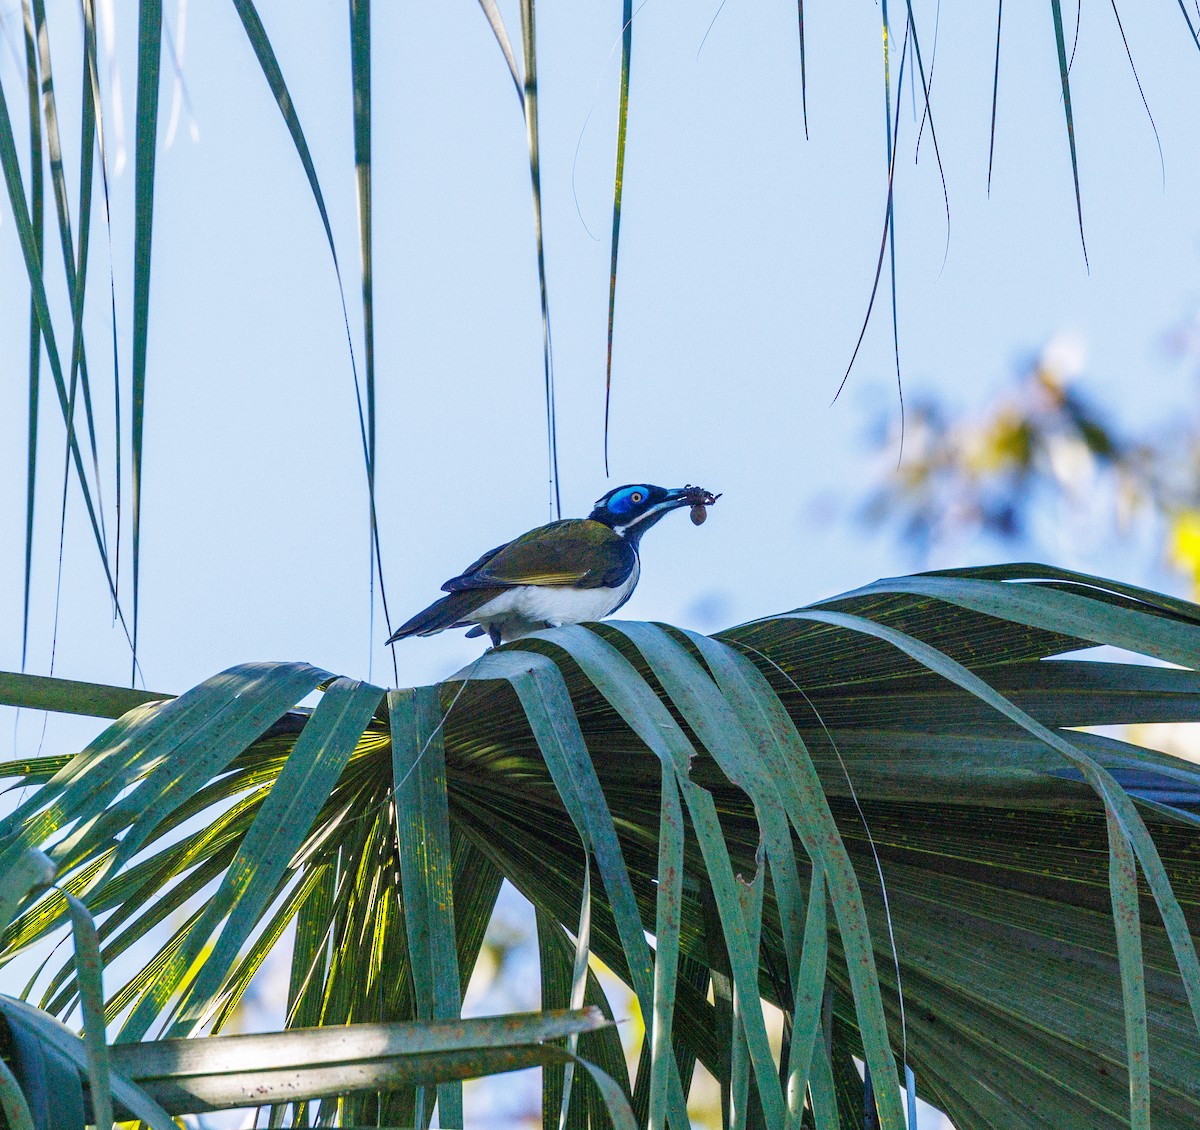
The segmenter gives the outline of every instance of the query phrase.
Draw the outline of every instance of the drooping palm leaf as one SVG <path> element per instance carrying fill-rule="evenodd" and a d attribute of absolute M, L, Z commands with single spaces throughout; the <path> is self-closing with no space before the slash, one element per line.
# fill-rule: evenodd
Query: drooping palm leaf
<path fill-rule="evenodd" d="M 333 229 L 313 157 L 280 64 L 253 0 L 232 0 L 238 16 L 279 109 L 303 169 L 321 221 L 336 278 L 353 382 L 367 489 L 371 549 L 370 570 L 372 599 L 376 577 L 389 635 L 391 631 L 376 508 L 376 416 L 371 189 L 370 2 L 350 3 L 350 48 L 355 177 L 358 202 L 366 374 L 365 390 L 360 382 L 343 279 Z"/>
<path fill-rule="evenodd" d="M 93 487 L 89 482 L 75 432 L 71 425 L 72 401 L 58 351 L 44 277 L 40 218 L 34 215 L 25 199 L 12 122 L 6 99 L 0 89 L 0 158 L 12 216 L 20 243 L 30 289 L 31 305 L 53 380 L 60 408 L 67 426 L 66 450 L 77 475 L 89 521 L 101 560 L 109 593 L 113 599 L 117 615 L 128 634 L 123 614 L 118 603 L 114 564 L 108 553 Z M 28 547 L 33 527 L 33 516 L 30 504 L 34 497 L 36 430 L 31 416 L 29 443 L 31 460 L 27 477 L 27 570 L 30 560 Z M 35 362 L 31 358 L 30 411 L 35 412 L 38 398 Z M 35 163 L 40 167 L 41 153 L 39 148 Z M 31 107 L 36 112 L 36 97 Z"/>
<path fill-rule="evenodd" d="M 1074 123 L 1072 109 L 1069 76 L 1070 67 L 1066 53 L 1063 30 L 1060 0 L 1051 0 L 1051 6 L 1058 56 L 1060 78 L 1068 139 L 1068 143 L 1077 209 L 1077 216 L 1082 248 L 1086 266 L 1087 254 L 1082 214 L 1082 201 L 1079 178 Z"/>
<path fill-rule="evenodd" d="M 502 874 L 538 908 L 547 1005 L 565 1003 L 586 864 L 592 871 L 591 949 L 641 997 L 650 1045 L 633 1097 L 655 1126 L 681 1126 L 692 1055 L 718 1076 L 736 1108 L 749 1102 L 772 1127 L 798 1121 L 806 1094 L 821 1127 L 862 1103 L 848 1055 L 865 1057 L 881 1126 L 903 1126 L 897 1072 L 903 1054 L 921 1092 L 963 1125 L 1082 1127 L 1185 1123 L 1200 1115 L 1200 1047 L 1194 938 L 1200 935 L 1200 772 L 1191 764 L 1077 727 L 1200 718 L 1200 681 L 1193 670 L 1057 657 L 1103 642 L 1177 663 L 1200 653 L 1200 608 L 1127 586 L 1033 565 L 899 578 L 708 638 L 635 623 L 554 629 L 493 652 L 438 688 L 390 698 L 393 725 L 418 702 L 394 757 L 377 691 L 352 721 L 327 675 L 297 666 L 247 668 L 221 676 L 169 703 L 139 707 L 38 787 L 1 830 L 12 852 L 45 845 L 71 888 L 98 914 L 105 961 L 145 935 L 174 907 L 194 909 L 147 970 L 109 988 L 109 1008 L 137 1032 L 176 1015 L 221 1023 L 289 919 L 298 921 L 288 1012 L 296 1025 L 413 1020 L 454 987 L 423 953 L 454 952 L 460 989 L 473 968 Z M 321 1105 L 351 1122 L 429 1117 L 411 1084 Z M 11 950 L 29 945 L 58 921 L 54 892 L 30 904 L 5 935 Z M 783 1072 L 765 1045 L 759 997 L 783 1008 L 790 1021 Z M 242 914 L 205 910 L 215 879 L 226 889 L 260 893 Z M 430 869 L 412 868 L 415 832 L 398 833 L 396 801 L 429 837 Z M 42 1000 L 60 1012 L 70 1007 L 75 974 L 67 965 L 51 978 Z M 290 709 L 316 683 L 330 686 L 315 714 Z M 342 750 L 322 781 L 313 771 L 332 739 Z M 429 900 L 437 888 L 453 897 L 452 919 Z M 279 837 L 283 809 L 307 814 Z M 213 964 L 181 959 L 205 950 Z"/>
<path fill-rule="evenodd" d="M 525 120 L 534 216 L 535 242 L 542 327 L 544 380 L 548 450 L 548 467 L 551 490 L 551 501 L 556 519 L 562 515 L 557 442 L 557 417 L 552 346 L 543 223 L 541 157 L 538 104 L 537 37 L 536 31 L 535 0 L 521 0 L 520 8 L 523 55 L 522 101 Z"/>
<path fill-rule="evenodd" d="M 51 60 L 50 42 L 44 0 L 32 0 L 33 29 L 36 34 L 47 147 L 67 289 L 71 296 L 72 336 L 68 428 L 73 430 L 77 391 L 82 398 L 96 492 L 102 539 L 107 553 L 107 535 L 95 416 L 82 331 L 82 324 L 90 230 L 92 185 L 94 168 L 95 110 L 89 83 L 85 79 L 82 90 L 80 155 L 79 238 L 77 248 L 73 236 Z M 71 464 L 68 458 L 64 463 L 64 497 Z M 60 514 L 60 525 L 66 516 Z"/>
<path fill-rule="evenodd" d="M 22 668 L 27 658 L 32 580 L 32 557 L 35 509 L 41 345 L 41 331 L 36 301 L 31 295 L 29 320 L 28 410 L 27 468 L 24 591 L 22 633 Z M 29 2 L 25 0 L 23 8 L 27 95 L 30 132 L 30 190 L 29 213 L 38 261 L 44 260 L 44 182 L 40 111 L 38 95 L 38 60 L 35 45 L 36 34 Z"/>
<path fill-rule="evenodd" d="M 621 215 L 623 192 L 632 51 L 633 11 L 633 0 L 623 0 L 621 40 L 622 45 L 613 200 L 613 213 L 610 252 L 610 277 L 609 281 L 603 454 L 606 476 L 609 468 L 609 442 L 613 343 Z M 800 15 L 800 48 L 803 68 L 803 19 Z"/>
<path fill-rule="evenodd" d="M 143 472 L 145 406 L 149 321 L 149 308 L 160 68 L 162 43 L 162 0 L 139 0 L 136 118 L 134 275 L 132 353 L 131 435 L 132 475 L 132 646 L 134 674 L 136 674 L 139 618 L 141 507 Z"/>

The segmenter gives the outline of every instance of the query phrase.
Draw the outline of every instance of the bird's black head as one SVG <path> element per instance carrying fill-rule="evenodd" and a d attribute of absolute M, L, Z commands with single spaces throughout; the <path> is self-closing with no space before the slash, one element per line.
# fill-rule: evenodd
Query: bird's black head
<path fill-rule="evenodd" d="M 614 488 L 597 501 L 589 518 L 609 526 L 628 540 L 636 543 L 643 533 L 671 510 L 686 506 L 709 506 L 719 497 L 701 488 L 688 485 L 682 488 L 664 488 L 649 484 L 633 484 Z"/>

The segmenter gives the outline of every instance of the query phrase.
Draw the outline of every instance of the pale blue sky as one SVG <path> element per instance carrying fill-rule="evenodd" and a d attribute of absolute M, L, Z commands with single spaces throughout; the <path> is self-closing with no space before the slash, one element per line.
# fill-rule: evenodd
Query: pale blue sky
<path fill-rule="evenodd" d="M 672 519 L 646 540 L 642 584 L 623 614 L 711 628 L 802 603 L 911 566 L 899 546 L 864 534 L 851 515 L 875 472 L 862 441 L 870 418 L 897 410 L 885 294 L 843 398 L 830 406 L 864 314 L 883 218 L 885 178 L 879 11 L 874 5 L 807 7 L 809 141 L 801 129 L 795 5 L 728 2 L 703 40 L 718 5 L 648 0 L 637 13 L 615 353 L 611 481 L 603 477 L 601 431 L 619 5 L 541 5 L 539 31 L 545 224 L 557 376 L 564 511 L 577 514 L 620 481 L 698 482 L 725 495 L 702 530 Z M 177 692 L 229 664 L 259 658 L 306 659 L 340 673 L 391 677 L 378 624 L 373 652 L 368 643 L 366 503 L 345 337 L 328 250 L 299 164 L 231 4 L 188 4 L 182 62 L 198 141 L 184 119 L 166 145 L 174 86 L 165 53 L 146 418 L 141 661 L 149 686 Z M 1015 358 L 1065 328 L 1086 340 L 1090 386 L 1132 422 L 1192 406 L 1188 374 L 1162 354 L 1162 333 L 1196 306 L 1200 118 L 1194 113 L 1200 58 L 1174 3 L 1127 12 L 1125 26 L 1164 145 L 1167 185 L 1110 10 L 1085 13 L 1072 78 L 1091 274 L 1079 249 L 1050 9 L 1007 14 L 992 191 L 985 191 L 995 13 L 945 6 L 933 77 L 935 120 L 950 196 L 952 231 L 944 269 L 945 213 L 928 129 L 914 167 L 916 121 L 907 89 L 901 100 L 897 196 L 901 351 L 908 394 L 931 388 L 970 408 L 1006 381 Z M 476 3 L 374 6 L 374 178 L 381 533 L 394 620 L 404 620 L 482 550 L 548 519 L 539 319 L 524 131 L 510 77 Z M 311 144 L 334 224 L 357 342 L 357 254 L 345 14 L 340 4 L 260 4 Z M 1 668 L 18 666 L 25 447 L 25 302 L 0 313 L 0 352 L 9 360 L 0 392 Z M 76 493 L 70 514 L 55 673 L 102 682 L 127 679 L 128 653 L 111 617 Z M 62 424 L 50 395 L 45 396 L 31 670 L 46 672 L 50 658 Z M 108 469 L 111 465 L 105 236 L 96 212 L 88 319 Z M 123 382 L 129 377 L 132 158 L 113 173 L 115 265 Z M 403 683 L 438 678 L 475 656 L 480 646 L 456 634 L 406 643 L 398 652 Z M 73 133 L 77 54 L 74 3 L 49 4 L 62 115 Z M 134 5 L 114 5 L 125 149 L 132 133 Z M 0 226 L 5 294 L 25 293 L 19 250 L 8 217 Z M 6 49 L 0 67 L 13 116 L 23 113 L 23 75 Z M 932 61 L 934 4 L 916 4 L 926 65 Z M 111 153 L 120 138 L 106 75 Z M 19 7 L 8 4 L 4 22 L 17 46 Z M 168 2 L 167 21 L 178 41 L 181 8 Z M 69 183 L 77 176 L 74 140 L 66 144 Z M 839 503 L 814 523 L 814 499 Z M 48 273 L 62 298 L 56 249 Z M 517 6 L 501 5 L 515 37 Z"/>
<path fill-rule="evenodd" d="M 539 12 L 543 182 L 565 512 L 578 515 L 618 482 L 698 483 L 725 494 L 703 529 L 675 517 L 646 538 L 642 585 L 622 613 L 709 629 L 810 601 L 912 566 L 899 545 L 864 533 L 852 516 L 879 469 L 863 443 L 869 420 L 897 409 L 885 293 L 844 396 L 831 406 L 865 310 L 883 218 L 886 185 L 879 10 L 874 4 L 806 6 L 810 141 L 801 128 L 795 4 L 728 0 L 704 39 L 718 1 L 646 0 L 636 18 L 614 375 L 611 481 L 600 460 L 619 4 L 541 4 Z M 381 620 L 369 644 L 365 490 L 342 316 L 324 237 L 295 153 L 230 4 L 166 2 L 199 140 L 185 115 L 167 144 L 174 86 L 165 54 L 146 418 L 141 661 L 148 686 L 177 693 L 234 662 L 303 659 L 340 673 L 390 679 Z M 901 350 L 908 395 L 932 390 L 969 410 L 1004 384 L 1019 357 L 1065 330 L 1088 346 L 1087 386 L 1130 426 L 1195 408 L 1189 367 L 1165 356 L 1162 335 L 1198 305 L 1199 55 L 1172 0 L 1127 11 L 1125 28 L 1163 141 L 1167 182 L 1109 9 L 1085 12 L 1072 79 L 1091 274 L 1080 252 L 1049 6 L 1007 12 L 992 193 L 986 187 L 995 10 L 948 4 L 940 15 L 933 104 L 953 216 L 948 258 L 941 189 L 928 130 L 914 167 L 912 99 L 902 96 L 897 188 Z M 500 54 L 474 0 L 374 5 L 374 181 L 381 534 L 394 620 L 404 620 L 481 551 L 548 519 L 539 315 L 523 122 Z M 358 346 L 357 255 L 345 10 L 339 3 L 260 1 L 315 157 L 335 229 Z M 25 462 L 26 281 L 8 212 L 0 224 L 0 357 L 0 669 L 19 666 Z M 128 650 L 114 627 L 76 491 L 69 515 L 55 673 L 118 684 L 128 677 Z M 112 2 L 123 118 L 105 72 L 110 155 L 131 157 L 112 172 L 121 372 L 128 407 L 132 216 L 133 4 Z M 62 427 L 46 372 L 30 670 L 50 670 Z M 87 320 L 112 505 L 106 242 L 97 210 Z M 49 0 L 70 184 L 76 184 L 76 3 Z M 402 682 L 436 680 L 477 655 L 481 644 L 454 633 L 400 647 Z M 1138 579 L 1157 575 L 1143 551 L 1093 544 L 1057 560 Z M 3 712 L 0 748 L 34 751 L 42 721 Z M 0 80 L 18 123 L 25 103 L 20 57 L 0 42 Z M 44 747 L 54 753 L 96 731 L 94 723 L 55 719 Z M 933 60 L 935 3 L 915 3 L 927 66 Z M 0 6 L 9 45 L 20 50 L 20 6 Z M 47 273 L 61 313 L 62 286 L 56 248 Z M 516 4 L 503 3 L 516 37 Z"/>

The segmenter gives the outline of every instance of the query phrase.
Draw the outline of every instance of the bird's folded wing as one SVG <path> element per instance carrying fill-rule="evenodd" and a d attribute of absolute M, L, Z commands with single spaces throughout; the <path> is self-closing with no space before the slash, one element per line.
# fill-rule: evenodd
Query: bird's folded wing
<path fill-rule="evenodd" d="M 537 528 L 483 556 L 461 575 L 446 582 L 442 587 L 447 593 L 472 589 L 531 585 L 591 588 L 616 586 L 627 578 L 636 561 L 635 553 L 618 534 L 602 523 L 584 519 L 569 519 Z"/>

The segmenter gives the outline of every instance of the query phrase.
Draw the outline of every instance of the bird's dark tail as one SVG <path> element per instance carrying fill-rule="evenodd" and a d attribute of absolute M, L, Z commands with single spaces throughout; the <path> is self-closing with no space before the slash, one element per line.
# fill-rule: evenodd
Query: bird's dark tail
<path fill-rule="evenodd" d="M 493 593 L 476 590 L 466 590 L 452 593 L 438 600 L 403 624 L 388 640 L 389 644 L 408 637 L 432 635 L 449 628 L 465 626 L 471 622 L 462 619 L 490 599 Z"/>

